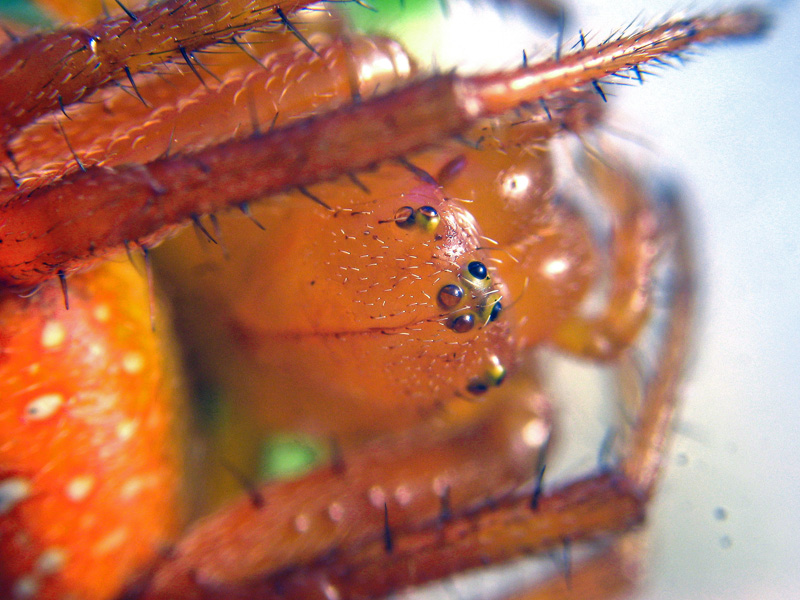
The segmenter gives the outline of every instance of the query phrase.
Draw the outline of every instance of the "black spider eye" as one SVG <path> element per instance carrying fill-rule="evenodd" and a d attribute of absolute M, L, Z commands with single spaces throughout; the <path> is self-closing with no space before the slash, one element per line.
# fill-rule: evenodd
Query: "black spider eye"
<path fill-rule="evenodd" d="M 473 379 L 468 383 L 467 388 L 468 392 L 474 395 L 481 395 L 486 393 L 489 388 L 488 384 L 483 381 L 479 379 Z"/>
<path fill-rule="evenodd" d="M 487 291 L 491 285 L 491 279 L 489 276 L 487 266 L 482 262 L 474 260 L 462 266 L 459 277 L 468 289 L 476 291 Z"/>
<path fill-rule="evenodd" d="M 466 313 L 461 315 L 460 315 L 452 320 L 449 325 L 452 330 L 458 333 L 465 333 L 473 329 L 475 325 L 475 316 L 471 313 Z"/>
<path fill-rule="evenodd" d="M 468 271 L 475 279 L 480 280 L 486 279 L 487 275 L 488 275 L 486 267 L 482 262 L 477 261 L 473 261 L 468 264 Z"/>
<path fill-rule="evenodd" d="M 439 291 L 437 299 L 441 307 L 447 309 L 456 307 L 461 301 L 464 295 L 463 289 L 457 285 L 453 284 L 449 284 L 442 287 Z"/>
<path fill-rule="evenodd" d="M 499 316 L 503 308 L 501 302 L 494 302 L 489 318 L 489 322 L 495 321 Z"/>

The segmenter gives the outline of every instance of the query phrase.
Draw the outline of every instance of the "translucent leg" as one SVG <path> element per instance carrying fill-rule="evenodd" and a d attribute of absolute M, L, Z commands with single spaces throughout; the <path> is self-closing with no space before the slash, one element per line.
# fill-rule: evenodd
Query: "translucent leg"
<path fill-rule="evenodd" d="M 657 212 L 650 199 L 629 170 L 621 164 L 611 164 L 587 153 L 586 158 L 589 179 L 611 213 L 612 225 L 612 238 L 609 294 L 607 304 L 599 314 L 586 316 L 577 313 L 563 323 L 554 336 L 557 346 L 570 354 L 597 360 L 613 360 L 634 343 L 648 320 L 653 305 L 651 284 L 662 232 Z"/>

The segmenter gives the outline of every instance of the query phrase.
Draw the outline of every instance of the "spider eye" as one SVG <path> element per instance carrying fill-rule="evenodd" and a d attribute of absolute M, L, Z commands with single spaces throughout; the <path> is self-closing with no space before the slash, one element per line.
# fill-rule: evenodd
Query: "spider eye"
<path fill-rule="evenodd" d="M 506 376 L 507 372 L 504 366 L 500 362 L 499 358 L 496 356 L 491 356 L 491 364 L 485 374 L 485 379 L 493 386 L 498 386 L 502 384 Z"/>
<path fill-rule="evenodd" d="M 466 313 L 456 317 L 450 321 L 449 326 L 452 330 L 458 333 L 465 333 L 473 329 L 475 325 L 475 315 L 472 313 Z"/>
<path fill-rule="evenodd" d="M 484 291 L 488 290 L 491 283 L 491 278 L 489 277 L 487 268 L 483 262 L 472 260 L 463 268 L 460 276 L 461 280 L 472 290 Z"/>
<path fill-rule="evenodd" d="M 488 275 L 486 267 L 482 262 L 477 261 L 473 261 L 468 264 L 467 269 L 470 275 L 472 275 L 475 279 L 480 280 L 486 279 Z"/>
<path fill-rule="evenodd" d="M 485 393 L 492 387 L 496 387 L 502 384 L 506 376 L 506 370 L 497 356 L 492 356 L 490 365 L 481 377 L 471 379 L 467 386 L 467 391 L 474 395 L 481 395 Z"/>
<path fill-rule="evenodd" d="M 495 321 L 501 313 L 503 308 L 500 300 L 501 296 L 496 293 L 489 296 L 485 303 L 480 307 L 480 315 L 481 319 L 484 324 Z"/>
<path fill-rule="evenodd" d="M 489 317 L 489 321 L 495 321 L 499 316 L 503 308 L 501 302 L 497 300 L 493 306 Z"/>
<path fill-rule="evenodd" d="M 437 298 L 439 304 L 442 308 L 449 309 L 454 308 L 459 305 L 464 295 L 464 291 L 460 286 L 453 284 L 449 284 L 442 287 L 439 291 Z"/>
<path fill-rule="evenodd" d="M 424 206 L 416 210 L 415 216 L 419 227 L 428 233 L 433 233 L 437 228 L 440 221 L 440 217 L 436 209 L 430 206 Z"/>
<path fill-rule="evenodd" d="M 479 379 L 473 379 L 468 383 L 467 388 L 468 392 L 474 395 L 482 395 L 488 391 L 489 387 L 483 380 Z"/>
<path fill-rule="evenodd" d="M 395 212 L 394 220 L 397 226 L 406 229 L 413 227 L 416 221 L 414 209 L 409 206 L 403 206 Z"/>

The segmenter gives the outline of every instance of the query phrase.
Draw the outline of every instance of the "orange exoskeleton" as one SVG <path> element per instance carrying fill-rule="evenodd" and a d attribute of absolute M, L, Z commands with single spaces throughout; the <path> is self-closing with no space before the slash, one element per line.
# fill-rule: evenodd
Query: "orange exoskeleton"
<path fill-rule="evenodd" d="M 0 210 L 0 590 L 14 598 L 370 598 L 522 554 L 596 539 L 600 552 L 526 597 L 607 596 L 630 583 L 624 534 L 641 524 L 658 477 L 688 339 L 693 288 L 690 246 L 678 201 L 657 203 L 625 162 L 603 146 L 580 153 L 580 168 L 609 224 L 609 244 L 598 242 L 595 222 L 561 188 L 553 169 L 552 140 L 588 134 L 603 117 L 603 78 L 619 73 L 641 80 L 644 65 L 705 41 L 758 34 L 765 24 L 762 14 L 747 10 L 673 21 L 567 51 L 504 73 L 424 75 L 396 41 L 353 34 L 317 5 L 239 0 L 169 1 L 121 9 L 97 21 L 6 41 L 0 49 L 0 134 L 5 150 Z M 542 485 L 554 424 L 554 410 L 545 396 L 534 350 L 545 347 L 617 368 L 635 381 L 614 461 L 563 486 Z M 268 433 L 289 430 L 311 434 L 331 447 L 328 462 L 295 480 L 256 485 L 260 444 Z M 205 443 L 187 431 L 179 362 L 189 365 L 194 389 L 225 398 Z M 664 321 L 652 327 L 654 274 L 665 263 L 674 271 Z M 634 349 L 656 328 L 655 369 L 638 365 Z M 126 251 L 144 253 L 143 274 L 113 258 Z M 172 314 L 184 351 L 178 356 L 163 314 Z M 202 242 L 175 233 L 186 222 L 194 224 Z M 163 313 L 153 272 L 173 305 Z M 601 308 L 587 309 L 587 297 L 603 289 Z M 226 498 L 233 486 L 246 488 L 237 501 Z M 182 523 L 198 512 L 209 513 L 185 529 Z"/>

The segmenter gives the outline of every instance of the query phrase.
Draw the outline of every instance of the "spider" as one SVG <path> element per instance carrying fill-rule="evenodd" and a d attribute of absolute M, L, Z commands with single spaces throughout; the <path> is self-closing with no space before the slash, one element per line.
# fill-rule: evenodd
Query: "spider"
<path fill-rule="evenodd" d="M 172 1 L 140 7 L 120 5 L 121 13 L 87 26 L 8 42 L 1 56 L 0 129 L 6 151 L 0 238 L 3 409 L 0 466 L 0 584 L 10 597 L 151 598 L 370 598 L 515 556 L 593 542 L 587 560 L 571 565 L 529 597 L 613 592 L 628 585 L 635 534 L 656 485 L 681 373 L 691 316 L 693 260 L 679 201 L 655 202 L 632 170 L 601 142 L 583 147 L 578 167 L 610 222 L 608 247 L 601 245 L 589 217 L 555 182 L 549 144 L 558 136 L 590 137 L 602 117 L 608 76 L 642 80 L 649 62 L 662 60 L 701 40 L 758 34 L 764 17 L 748 10 L 670 22 L 639 32 L 621 32 L 594 46 L 585 41 L 509 72 L 465 77 L 450 74 L 422 77 L 404 50 L 391 40 L 353 35 L 312 7 L 222 1 L 205 4 Z M 566 483 L 545 483 L 554 416 L 530 349 L 545 346 L 615 367 L 628 389 L 612 455 L 598 470 Z M 172 297 L 177 327 L 189 348 L 184 354 L 202 385 L 223 387 L 231 401 L 212 430 L 201 471 L 223 471 L 188 492 L 208 514 L 184 531 L 179 472 L 197 462 L 174 440 L 187 438 L 179 360 L 152 281 L 155 269 Z M 262 429 L 301 428 L 329 442 L 328 461 L 300 479 L 257 486 L 250 475 Z M 663 318 L 653 318 L 652 279 L 665 264 L 672 274 Z M 192 221 L 202 243 L 176 236 L 156 258 L 154 247 Z M 142 274 L 112 257 L 126 251 L 144 255 Z M 601 308 L 587 313 L 586 298 L 601 287 Z M 652 333 L 650 361 L 632 351 Z M 237 500 L 218 500 L 233 483 L 246 492 Z M 242 215 L 217 214 L 233 205 Z"/>

